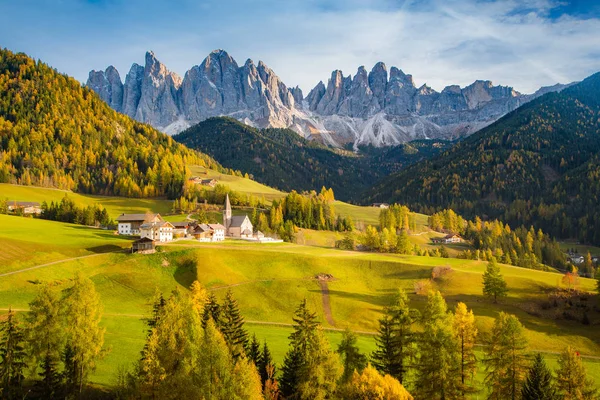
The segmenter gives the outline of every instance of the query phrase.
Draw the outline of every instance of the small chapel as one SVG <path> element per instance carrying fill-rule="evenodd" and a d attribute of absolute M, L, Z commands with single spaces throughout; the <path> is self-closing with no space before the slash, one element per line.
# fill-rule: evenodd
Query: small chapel
<path fill-rule="evenodd" d="M 223 225 L 225 228 L 225 234 L 227 237 L 238 238 L 252 238 L 253 234 L 253 227 L 252 223 L 250 219 L 247 215 L 241 216 L 233 216 L 232 213 L 231 206 L 228 194 L 226 196 L 224 208 L 223 213 Z"/>

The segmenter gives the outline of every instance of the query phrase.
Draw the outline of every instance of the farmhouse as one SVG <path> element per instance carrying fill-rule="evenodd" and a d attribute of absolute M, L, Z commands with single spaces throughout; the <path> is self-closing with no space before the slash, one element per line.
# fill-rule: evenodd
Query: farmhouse
<path fill-rule="evenodd" d="M 192 183 L 202 185 L 204 186 L 215 187 L 218 182 L 217 180 L 213 179 L 203 179 L 195 176 L 188 179 L 188 181 Z"/>
<path fill-rule="evenodd" d="M 212 232 L 212 241 L 223 241 L 225 238 L 226 228 L 221 224 L 208 224 Z"/>
<path fill-rule="evenodd" d="M 155 241 L 149 238 L 144 237 L 133 242 L 132 249 L 132 253 L 138 253 L 147 254 L 154 253 L 155 251 Z"/>
<path fill-rule="evenodd" d="M 192 234 L 194 231 L 197 224 L 196 222 L 190 221 L 183 221 L 179 222 L 172 222 L 173 228 L 173 237 L 185 237 Z"/>
<path fill-rule="evenodd" d="M 457 234 L 449 234 L 444 237 L 438 238 L 432 238 L 432 242 L 435 244 L 448 244 L 459 243 L 463 242 L 463 239 Z"/>
<path fill-rule="evenodd" d="M 223 224 L 225 228 L 225 235 L 229 237 L 238 238 L 251 238 L 253 235 L 253 227 L 252 223 L 247 215 L 243 216 L 232 216 L 231 207 L 228 194 L 227 193 L 225 203 L 225 207 L 223 213 Z"/>
<path fill-rule="evenodd" d="M 41 214 L 42 210 L 38 202 L 16 201 L 8 201 L 7 207 L 9 212 L 17 213 L 19 212 L 26 215 L 36 214 L 37 215 Z"/>
<path fill-rule="evenodd" d="M 389 204 L 387 203 L 372 203 L 372 207 L 380 208 L 383 209 L 387 209 L 389 208 Z"/>
<path fill-rule="evenodd" d="M 151 222 L 146 222 L 141 225 L 139 229 L 141 238 L 148 238 L 157 241 L 162 242 L 173 241 L 173 234 L 174 226 L 169 222 L 162 220 L 161 221 Z"/>
<path fill-rule="evenodd" d="M 118 223 L 118 233 L 122 235 L 140 235 L 140 226 L 145 223 L 151 223 L 164 221 L 159 214 L 145 213 L 147 214 L 122 214 L 116 219 Z"/>
<path fill-rule="evenodd" d="M 199 224 L 194 227 L 192 234 L 194 238 L 200 241 L 208 242 L 209 241 L 223 241 L 225 238 L 225 227 L 220 224 Z"/>

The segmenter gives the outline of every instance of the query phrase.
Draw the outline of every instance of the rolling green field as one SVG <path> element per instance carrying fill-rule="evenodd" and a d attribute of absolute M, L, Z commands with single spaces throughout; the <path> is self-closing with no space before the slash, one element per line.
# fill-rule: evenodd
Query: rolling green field
<path fill-rule="evenodd" d="M 32 201 L 41 203 L 44 201 L 49 202 L 53 201 L 58 202 L 67 195 L 79 206 L 84 206 L 96 204 L 101 204 L 108 212 L 111 218 L 115 218 L 122 213 L 143 213 L 150 211 L 162 214 L 167 214 L 171 212 L 173 202 L 165 199 L 137 199 L 109 196 L 99 196 L 82 194 L 56 189 L 0 183 L 0 198 L 5 198 L 12 201 Z"/>
<path fill-rule="evenodd" d="M 444 280 L 434 282 L 434 287 L 442 291 L 451 309 L 460 300 L 474 310 L 480 332 L 487 332 L 498 313 L 504 311 L 516 314 L 524 324 L 532 349 L 556 353 L 569 343 L 588 356 L 600 356 L 600 314 L 589 314 L 593 324 L 587 327 L 578 322 L 539 317 L 535 306 L 547 299 L 547 293 L 559 284 L 561 275 L 502 265 L 502 271 L 510 287 L 509 297 L 496 306 L 481 296 L 481 277 L 486 263 L 466 260 L 351 252 L 321 247 L 286 244 L 255 244 L 238 241 L 220 243 L 176 242 L 162 247 L 163 251 L 152 255 L 133 255 L 119 252 L 100 254 L 89 250 L 101 246 L 112 246 L 116 249 L 128 245 L 130 241 L 100 230 L 55 222 L 0 215 L 0 240 L 16 249 L 11 254 L 4 252 L 0 273 L 12 272 L 44 262 L 84 255 L 93 255 L 11 274 L 0 277 L 0 309 L 14 308 L 26 312 L 40 282 L 51 282 L 58 289 L 67 287 L 75 272 L 79 271 L 93 280 L 102 299 L 104 310 L 103 325 L 107 327 L 106 346 L 110 350 L 91 379 L 98 384 L 111 385 L 118 366 L 129 365 L 136 360 L 143 345 L 145 329 L 142 319 L 150 310 L 148 300 L 157 288 L 166 294 L 178 287 L 185 291 L 196 278 L 220 298 L 229 287 L 239 302 L 250 332 L 268 341 L 276 359 L 281 361 L 287 349 L 290 328 L 280 324 L 289 324 L 295 308 L 304 297 L 325 328 L 343 329 L 347 327 L 357 331 L 374 332 L 381 312 L 398 288 L 406 289 L 415 308 L 423 308 L 425 297 L 414 294 L 414 281 L 430 277 L 433 266 L 450 266 L 453 270 Z M 328 322 L 320 286 L 313 277 L 320 273 L 331 273 L 335 280 L 328 282 L 332 324 Z M 366 352 L 372 351 L 375 342 L 371 335 L 360 336 L 360 347 Z M 598 360 L 586 359 L 591 375 L 599 376 Z M 595 281 L 580 279 L 581 290 L 594 291 Z M 328 332 L 332 345 L 340 341 L 340 333 Z M 280 325 L 265 325 L 258 322 L 275 323 Z M 49 233 L 30 235 L 32 231 Z M 599 301 L 596 295 L 588 301 Z"/>

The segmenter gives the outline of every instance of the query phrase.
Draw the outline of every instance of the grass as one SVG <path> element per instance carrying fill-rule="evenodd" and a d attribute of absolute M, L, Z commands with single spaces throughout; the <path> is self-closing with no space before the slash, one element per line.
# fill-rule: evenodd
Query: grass
<path fill-rule="evenodd" d="M 167 214 L 171 212 L 173 202 L 165 199 L 137 199 L 109 196 L 101 196 L 81 194 L 63 190 L 47 188 L 0 183 L 0 196 L 9 200 L 24 201 L 32 201 L 41 203 L 44 201 L 49 202 L 53 201 L 58 202 L 67 195 L 79 206 L 84 206 L 96 204 L 101 204 L 108 212 L 111 218 L 115 218 L 122 213 L 144 213 L 148 210 L 162 214 Z"/>

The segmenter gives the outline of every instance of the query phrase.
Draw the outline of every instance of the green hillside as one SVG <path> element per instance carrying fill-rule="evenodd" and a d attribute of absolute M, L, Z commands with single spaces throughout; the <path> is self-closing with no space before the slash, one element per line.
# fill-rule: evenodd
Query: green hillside
<path fill-rule="evenodd" d="M 587 242 L 600 243 L 599 217 L 600 189 L 597 184 L 598 160 L 596 156 L 600 148 L 600 73 L 558 93 L 547 94 L 521 107 L 490 126 L 462 141 L 439 156 L 415 165 L 385 179 L 374 187 L 368 198 L 380 201 L 399 201 L 414 209 L 428 212 L 450 207 L 470 218 L 476 215 L 498 218 L 514 226 L 533 224 L 556 237 L 565 238 L 578 238 Z"/>
<path fill-rule="evenodd" d="M 0 160 L 0 182 L 60 188 L 86 193 L 135 197 L 150 197 L 163 195 L 178 196 L 189 171 L 185 165 L 194 164 L 217 167 L 217 163 L 210 157 L 188 149 L 151 127 L 137 122 L 128 117 L 113 110 L 89 89 L 82 87 L 78 81 L 58 72 L 42 62 L 37 62 L 21 53 L 16 54 L 6 49 L 0 49 L 0 146 L 2 153 Z"/>
<path fill-rule="evenodd" d="M 587 356 L 600 356 L 600 331 L 592 328 L 600 322 L 600 314 L 591 307 L 589 313 L 592 326 L 552 316 L 555 311 L 544 309 L 549 295 L 559 284 L 562 275 L 507 266 L 501 267 L 509 288 L 509 296 L 498 305 L 482 298 L 481 276 L 486 264 L 478 261 L 351 252 L 289 244 L 260 245 L 232 241 L 221 243 L 176 242 L 162 247 L 164 251 L 151 255 L 134 255 L 117 252 L 76 259 L 70 257 L 95 254 L 95 248 L 114 249 L 127 245 L 130 241 L 97 229 L 20 217 L 0 216 L 0 241 L 13 252 L 4 252 L 0 273 L 17 272 L 0 278 L 0 308 L 26 310 L 40 282 L 51 282 L 58 289 L 67 286 L 77 270 L 93 280 L 104 304 L 103 325 L 107 327 L 106 344 L 112 348 L 101 362 L 92 380 L 104 384 L 112 384 L 117 368 L 136 359 L 143 345 L 145 330 L 141 317 L 150 311 L 149 299 L 157 288 L 166 294 L 177 287 L 187 289 L 193 280 L 197 279 L 220 297 L 230 287 L 238 301 L 246 320 L 257 322 L 249 324 L 249 330 L 258 334 L 261 340 L 267 338 L 279 362 L 287 347 L 288 327 L 266 326 L 258 323 L 289 324 L 295 307 L 305 297 L 324 327 L 340 329 L 347 327 L 360 331 L 375 331 L 381 311 L 398 288 L 406 288 L 414 307 L 422 308 L 426 299 L 413 293 L 415 281 L 430 278 L 433 266 L 450 266 L 453 270 L 446 278 L 435 282 L 433 287 L 442 291 L 451 308 L 459 301 L 464 301 L 476 313 L 479 330 L 488 332 L 494 318 L 501 310 L 516 314 L 524 324 L 532 348 L 555 353 L 570 343 Z M 330 314 L 323 306 L 323 295 L 318 282 L 313 279 L 318 273 L 331 273 L 334 279 L 328 282 L 330 305 Z M 589 279 L 580 279 L 580 289 L 593 292 L 596 283 Z M 362 350 L 373 350 L 373 338 L 365 335 L 360 341 Z M 592 359 L 587 361 L 591 372 L 599 372 L 598 364 Z M 339 336 L 331 332 L 332 343 L 337 343 Z M 61 259 L 66 261 L 49 265 L 38 266 Z M 595 296 L 588 299 L 590 305 L 599 299 Z M 34 236 L 30 232 L 45 232 Z M 35 266 L 39 268 L 18 271 Z"/>
<path fill-rule="evenodd" d="M 232 118 L 220 117 L 206 120 L 173 137 L 190 148 L 197 149 L 212 156 L 224 166 L 251 174 L 255 180 L 284 191 L 299 190 L 319 190 L 324 186 L 333 188 L 337 197 L 343 200 L 359 201 L 361 192 L 377 180 L 405 166 L 436 154 L 449 145 L 445 142 L 437 141 L 422 141 L 387 149 L 362 148 L 359 155 L 346 150 L 333 149 L 303 138 L 290 129 L 268 129 L 260 130 L 247 126 Z"/>

